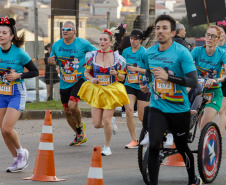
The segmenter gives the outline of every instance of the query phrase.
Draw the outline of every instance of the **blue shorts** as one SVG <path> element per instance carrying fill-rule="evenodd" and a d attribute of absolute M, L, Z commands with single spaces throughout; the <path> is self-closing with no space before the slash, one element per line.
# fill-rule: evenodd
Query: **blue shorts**
<path fill-rule="evenodd" d="M 6 108 L 10 107 L 15 109 L 21 112 L 24 110 L 25 110 L 26 96 L 26 89 L 24 81 L 23 83 L 15 84 L 14 83 L 13 88 L 14 94 L 12 95 L 4 95 L 0 94 L 0 108 Z"/>

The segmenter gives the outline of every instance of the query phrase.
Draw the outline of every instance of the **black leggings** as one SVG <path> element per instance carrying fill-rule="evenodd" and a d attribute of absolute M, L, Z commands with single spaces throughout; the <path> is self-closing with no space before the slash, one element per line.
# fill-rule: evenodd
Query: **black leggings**
<path fill-rule="evenodd" d="M 168 128 L 173 133 L 174 139 L 175 144 L 178 151 L 182 156 L 185 162 L 188 175 L 189 179 L 189 183 L 195 183 L 195 178 L 194 159 L 193 155 L 187 144 L 187 137 L 189 132 L 190 116 L 190 111 L 181 113 L 165 113 L 155 108 L 150 108 L 150 111 L 148 117 L 149 144 L 149 157 L 148 166 L 150 181 L 150 185 L 158 185 L 158 177 L 160 164 L 159 157 L 160 145 L 162 142 L 164 133 Z"/>

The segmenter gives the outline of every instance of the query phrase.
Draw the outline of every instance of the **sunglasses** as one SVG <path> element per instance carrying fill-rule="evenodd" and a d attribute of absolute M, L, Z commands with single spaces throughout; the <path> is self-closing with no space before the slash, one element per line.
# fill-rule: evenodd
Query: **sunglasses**
<path fill-rule="evenodd" d="M 68 28 L 62 28 L 62 31 L 74 31 L 76 29 Z"/>

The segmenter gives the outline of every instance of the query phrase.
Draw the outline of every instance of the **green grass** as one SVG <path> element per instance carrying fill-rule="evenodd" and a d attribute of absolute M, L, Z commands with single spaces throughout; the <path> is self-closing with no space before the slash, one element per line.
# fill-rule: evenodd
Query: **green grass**
<path fill-rule="evenodd" d="M 26 103 L 26 107 L 25 110 L 63 110 L 63 107 L 61 101 L 56 101 L 54 100 L 52 101 L 38 102 Z M 81 108 L 81 110 L 92 110 L 89 108 Z"/>

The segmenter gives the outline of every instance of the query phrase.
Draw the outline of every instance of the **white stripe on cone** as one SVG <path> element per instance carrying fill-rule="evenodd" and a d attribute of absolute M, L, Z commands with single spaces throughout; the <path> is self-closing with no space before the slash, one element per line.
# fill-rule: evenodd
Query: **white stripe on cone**
<path fill-rule="evenodd" d="M 99 179 L 103 179 L 103 173 L 102 168 L 90 167 L 89 169 L 88 178 Z"/>
<path fill-rule="evenodd" d="M 53 143 L 40 142 L 39 146 L 39 150 L 54 150 Z"/>
<path fill-rule="evenodd" d="M 42 133 L 51 133 L 49 134 L 53 133 L 52 130 L 52 126 L 45 126 L 44 124 L 42 131 Z"/>

